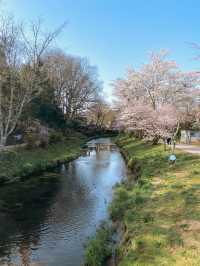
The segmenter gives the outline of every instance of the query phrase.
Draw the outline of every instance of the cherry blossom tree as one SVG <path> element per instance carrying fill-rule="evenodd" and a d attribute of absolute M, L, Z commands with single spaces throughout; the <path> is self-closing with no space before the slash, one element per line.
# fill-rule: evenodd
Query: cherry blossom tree
<path fill-rule="evenodd" d="M 155 110 L 151 105 L 145 105 L 137 101 L 132 107 L 126 106 L 121 114 L 119 122 L 128 130 L 137 131 L 141 132 L 144 137 L 152 138 L 155 145 L 159 139 L 165 139 L 170 136 L 172 137 L 176 131 L 177 127 L 179 126 L 179 122 L 178 115 L 175 108 L 171 105 L 164 105 Z"/>
<path fill-rule="evenodd" d="M 158 53 L 152 53 L 150 56 L 150 61 L 148 64 L 144 64 L 139 70 L 129 69 L 127 72 L 127 78 L 114 81 L 114 90 L 117 97 L 116 103 L 119 110 L 119 124 L 130 130 L 139 131 L 146 137 L 152 138 L 154 143 L 158 142 L 160 138 L 164 139 L 169 136 L 175 137 L 178 131 L 182 117 L 180 114 L 192 109 L 196 102 L 196 97 L 193 97 L 197 91 L 197 86 L 199 83 L 199 75 L 195 73 L 184 73 L 179 70 L 175 61 L 166 60 L 167 53 L 163 50 Z"/>

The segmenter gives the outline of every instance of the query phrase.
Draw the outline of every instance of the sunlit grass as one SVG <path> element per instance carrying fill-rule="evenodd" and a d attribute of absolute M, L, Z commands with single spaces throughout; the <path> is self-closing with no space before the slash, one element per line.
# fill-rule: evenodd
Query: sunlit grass
<path fill-rule="evenodd" d="M 124 136 L 118 139 L 118 144 L 128 155 L 128 159 L 139 160 L 141 167 L 140 179 L 134 184 L 134 182 L 123 184 L 116 189 L 115 198 L 111 207 L 111 214 L 114 220 L 119 220 L 123 223 L 125 230 L 123 238 L 119 248 L 119 254 L 120 266 L 129 266 L 135 265 L 139 266 L 164 265 L 200 265 L 200 157 L 193 155 L 187 154 L 177 151 L 177 161 L 174 166 L 170 166 L 168 161 L 169 151 L 165 151 L 161 145 L 153 146 L 151 144 L 136 140 L 131 137 Z"/>
<path fill-rule="evenodd" d="M 19 177 L 25 177 L 30 174 L 34 174 L 55 166 L 57 165 L 58 161 L 66 161 L 71 158 L 73 158 L 79 154 L 81 144 L 83 144 L 86 139 L 83 135 L 79 134 L 74 134 L 74 136 L 68 136 L 64 142 L 63 142 L 48 146 L 47 148 L 39 148 L 31 150 L 21 149 L 13 151 L 0 154 L 1 157 L 0 162 L 0 181 L 7 178 L 11 179 L 16 176 Z"/>

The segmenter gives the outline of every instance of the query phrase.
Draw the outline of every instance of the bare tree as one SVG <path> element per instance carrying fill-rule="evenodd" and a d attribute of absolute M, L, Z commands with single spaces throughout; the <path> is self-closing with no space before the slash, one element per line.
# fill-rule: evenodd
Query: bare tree
<path fill-rule="evenodd" d="M 4 18 L 1 18 L 0 31 L 0 145 L 5 146 L 8 137 L 14 130 L 20 118 L 24 108 L 42 89 L 42 83 L 41 74 L 44 68 L 41 59 L 43 55 L 50 47 L 53 41 L 58 35 L 62 28 L 57 29 L 51 32 L 43 32 L 42 28 L 41 21 L 31 23 L 31 27 L 29 31 L 25 31 L 22 24 L 16 24 L 12 18 L 8 17 Z"/>
<path fill-rule="evenodd" d="M 62 52 L 53 52 L 47 55 L 46 59 L 47 71 L 49 73 L 49 77 L 55 89 L 55 96 L 57 100 L 58 104 L 62 109 L 67 119 L 73 119 L 79 115 L 85 112 L 88 108 L 95 100 L 98 93 L 101 88 L 98 78 L 96 68 L 90 65 L 87 60 L 83 58 L 66 55 Z"/>
<path fill-rule="evenodd" d="M 116 113 L 115 112 L 103 99 L 99 98 L 92 105 L 89 110 L 87 114 L 87 119 L 89 123 L 90 124 L 94 125 L 98 128 L 107 128 L 111 129 L 113 123 L 115 118 Z"/>

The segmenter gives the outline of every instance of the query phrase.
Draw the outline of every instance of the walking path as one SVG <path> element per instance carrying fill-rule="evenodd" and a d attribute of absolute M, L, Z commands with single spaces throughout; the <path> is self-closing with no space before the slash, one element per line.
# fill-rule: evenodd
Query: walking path
<path fill-rule="evenodd" d="M 14 145 L 4 146 L 5 147 L 0 146 L 0 152 L 3 151 L 9 151 L 13 150 L 17 148 L 21 148 L 26 147 L 26 144 L 16 144 L 18 145 Z"/>
<path fill-rule="evenodd" d="M 181 144 L 177 144 L 176 147 L 177 149 L 181 149 L 186 152 L 194 154 L 200 154 L 200 146 L 195 145 Z"/>

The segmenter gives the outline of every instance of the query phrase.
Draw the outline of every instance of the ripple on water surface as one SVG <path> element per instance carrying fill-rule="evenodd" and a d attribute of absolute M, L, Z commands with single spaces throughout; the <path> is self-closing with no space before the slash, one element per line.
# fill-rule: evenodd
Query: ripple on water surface
<path fill-rule="evenodd" d="M 76 160 L 61 168 L 60 173 L 57 173 L 57 178 L 56 182 L 43 182 L 39 184 L 34 182 L 26 186 L 13 188 L 6 193 L 0 193 L 0 202 L 3 201 L 10 207 L 9 211 L 0 211 L 0 265 L 5 266 L 14 266 L 12 265 L 22 266 L 80 266 L 83 260 L 84 250 L 84 245 L 89 237 L 95 233 L 96 229 L 103 220 L 108 219 L 108 212 L 107 207 L 112 198 L 112 190 L 114 185 L 126 176 L 126 168 L 122 157 L 117 148 L 113 146 L 109 138 L 94 140 L 88 143 L 88 148 L 87 152 Z M 17 207 L 13 204 L 18 202 Z M 9 193 L 9 197 L 5 194 Z"/>

